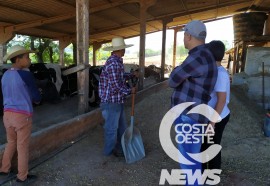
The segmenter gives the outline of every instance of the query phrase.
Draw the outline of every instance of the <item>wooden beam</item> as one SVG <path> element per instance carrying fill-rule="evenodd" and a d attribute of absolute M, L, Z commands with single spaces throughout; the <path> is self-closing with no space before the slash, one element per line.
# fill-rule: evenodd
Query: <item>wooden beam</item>
<path fill-rule="evenodd" d="M 186 15 L 186 11 L 182 12 L 180 12 L 168 14 L 160 16 L 156 16 L 156 17 L 145 20 L 148 22 L 151 21 L 162 20 L 166 18 L 173 18 L 182 16 Z M 134 26 L 140 24 L 136 21 L 125 24 L 120 25 L 122 26 L 115 26 L 109 27 L 105 29 L 101 30 L 99 30 L 96 32 L 92 32 L 91 35 L 97 34 L 99 33 L 106 32 L 112 30 L 120 29 L 124 27 Z M 212 10 L 216 8 L 216 6 L 210 5 L 212 6 L 205 7 L 201 7 L 197 9 L 193 10 L 190 10 L 189 13 L 192 14 L 201 13 L 199 12 L 205 11 Z M 240 3 L 237 3 L 228 2 L 224 3 L 221 3 L 220 6 L 232 6 Z M 246 3 L 246 1 L 243 2 Z M 242 1 L 240 2 L 243 3 Z"/>
<path fill-rule="evenodd" d="M 76 13 L 69 13 L 71 14 L 62 15 L 53 17 L 45 18 L 29 22 L 18 24 L 13 25 L 5 27 L 6 30 L 12 31 L 16 31 L 23 30 L 23 29 L 35 27 L 48 24 L 63 21 L 72 18 L 76 16 Z M 96 12 L 105 10 L 109 8 L 113 8 L 120 5 L 130 3 L 137 3 L 140 1 L 138 0 L 127 0 L 125 1 L 112 3 L 103 5 L 98 7 L 92 8 L 90 9 L 90 13 L 92 14 Z M 18 11 L 26 12 L 26 11 L 18 9 L 14 9 Z M 8 7 L 9 8 L 13 9 L 14 8 Z M 35 13 L 30 13 L 33 14 Z M 119 26 L 121 26 L 120 24 Z"/>
<path fill-rule="evenodd" d="M 145 65 L 145 48 L 146 30 L 146 13 L 148 8 L 156 3 L 156 0 L 150 0 L 146 1 L 144 0 L 140 0 L 140 40 L 139 57 L 139 67 L 140 71 L 139 76 L 138 89 L 141 90 L 143 89 L 144 73 L 146 72 L 144 71 Z"/>
<path fill-rule="evenodd" d="M 90 14 L 93 13 L 101 11 L 112 8 L 125 4 L 132 3 L 139 3 L 140 0 L 126 0 L 122 1 L 119 1 L 111 3 L 107 3 L 103 5 L 96 7 L 91 8 L 90 10 Z"/>
<path fill-rule="evenodd" d="M 179 28 L 174 28 L 174 36 L 173 51 L 173 60 L 172 67 L 175 68 L 176 62 L 176 55 L 177 41 L 177 33 L 183 28 L 181 27 L 177 27 Z"/>
<path fill-rule="evenodd" d="M 139 59 L 139 76 L 138 89 L 141 90 L 143 89 L 144 76 L 145 72 L 144 70 L 145 64 L 145 50 L 146 28 L 146 15 L 147 7 L 145 6 L 141 6 L 140 9 L 140 36 Z"/>
<path fill-rule="evenodd" d="M 209 6 L 201 7 L 191 10 L 187 11 L 190 13 L 188 14 L 194 14 L 203 12 L 207 12 L 207 11 L 216 9 L 216 5 L 211 5 Z M 169 14 L 160 16 L 156 16 L 155 19 L 159 20 L 163 19 L 167 17 L 174 17 L 174 18 L 176 17 L 185 16 L 187 12 L 185 11 L 183 12 L 176 12 Z M 243 1 L 232 2 L 232 1 L 221 3 L 220 2 L 220 7 L 232 6 L 240 4 L 249 2 L 251 0 L 241 0 Z M 149 20 L 148 20 L 146 21 L 151 21 Z"/>
<path fill-rule="evenodd" d="M 216 19 L 218 17 L 218 13 L 220 0 L 216 0 L 217 5 L 216 12 L 216 17 L 215 15 Z"/>
<path fill-rule="evenodd" d="M 5 64 L 3 63 L 7 63 L 3 61 L 3 57 L 5 56 L 7 47 L 6 48 L 6 44 L 0 44 L 0 65 Z"/>
<path fill-rule="evenodd" d="M 96 66 L 96 60 L 97 50 L 100 49 L 102 44 L 97 42 L 96 42 L 94 43 L 93 44 L 93 66 Z"/>
<path fill-rule="evenodd" d="M 165 65 L 166 49 L 166 29 L 167 21 L 165 20 L 163 20 L 162 36 L 162 44 L 161 59 L 161 71 L 160 76 L 161 80 L 164 80 L 164 71 Z"/>
<path fill-rule="evenodd" d="M 15 35 L 14 32 L 6 31 L 4 27 L 0 27 L 0 44 L 4 44 L 11 40 Z"/>
<path fill-rule="evenodd" d="M 89 0 L 76 0 L 76 19 L 77 41 L 77 65 L 89 65 Z M 88 105 L 89 91 L 89 69 L 87 68 L 82 71 L 78 72 L 77 77 L 78 75 L 78 94 L 79 98 L 78 107 L 78 114 L 82 114 L 88 111 L 89 103 Z"/>
<path fill-rule="evenodd" d="M 88 68 L 89 68 L 90 65 L 80 64 L 76 66 L 66 70 L 62 72 L 62 75 L 66 76 L 67 75 L 77 72 L 84 70 Z"/>
<path fill-rule="evenodd" d="M 150 23 L 146 23 L 146 25 L 155 29 L 159 31 L 163 29 L 157 28 L 159 27 L 154 26 Z"/>
<path fill-rule="evenodd" d="M 46 18 L 38 20 L 25 23 L 9 26 L 5 27 L 5 30 L 10 31 L 16 31 L 23 30 L 23 29 L 35 27 L 47 24 L 63 21 L 69 19 L 73 17 L 75 17 L 75 13 L 72 13 L 64 15 L 48 18 Z"/>
<path fill-rule="evenodd" d="M 190 20 L 192 20 L 191 13 L 190 15 L 189 11 L 186 6 L 184 2 L 182 1 L 184 0 L 181 0 L 181 3 L 185 10 L 185 11 L 188 15 L 185 16 L 189 17 Z"/>
<path fill-rule="evenodd" d="M 70 1 L 59 0 L 55 0 L 53 1 L 59 2 L 63 4 L 67 5 L 71 7 L 76 8 L 76 5 L 74 1 L 70 2 Z M 74 2 L 74 3 L 73 4 L 73 2 Z"/>
<path fill-rule="evenodd" d="M 161 60 L 161 72 L 160 77 L 161 75 L 161 81 L 165 80 L 164 79 L 165 65 L 166 49 L 166 34 L 167 28 L 166 30 L 167 23 L 171 22 L 173 20 L 171 19 L 165 19 L 163 20 L 162 21 L 163 25 L 162 32 L 162 45 Z"/>
<path fill-rule="evenodd" d="M 59 64 L 62 66 L 64 66 L 64 50 L 71 42 L 72 41 L 68 38 L 63 38 L 59 39 L 59 57 L 60 61 L 59 59 Z"/>
<path fill-rule="evenodd" d="M 6 1 L 0 1 L 0 7 L 5 7 L 3 8 L 9 9 L 15 11 L 13 10 L 18 11 L 24 13 L 31 14 L 37 16 L 45 17 L 46 16 L 43 12 L 38 10 L 39 9 L 35 9 L 36 11 L 31 10 L 30 12 L 30 10 L 20 9 L 16 6 L 8 4 L 7 4 L 4 2 Z M 5 3 L 5 4 L 3 4 L 3 2 Z"/>
<path fill-rule="evenodd" d="M 250 6 L 249 7 L 247 11 L 246 12 L 252 8 L 252 6 L 260 6 L 264 0 L 254 0 Z"/>

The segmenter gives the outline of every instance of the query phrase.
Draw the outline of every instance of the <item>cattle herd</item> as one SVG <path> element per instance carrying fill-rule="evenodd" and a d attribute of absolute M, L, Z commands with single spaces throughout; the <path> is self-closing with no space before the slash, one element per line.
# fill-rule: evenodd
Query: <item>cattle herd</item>
<path fill-rule="evenodd" d="M 36 85 L 37 83 L 38 88 L 42 90 L 42 100 L 41 104 L 45 102 L 55 104 L 68 97 L 71 97 L 77 94 L 77 73 L 72 73 L 68 75 L 63 75 L 62 72 L 77 65 L 72 65 L 67 67 L 61 68 L 61 66 L 57 64 L 47 63 L 35 63 L 25 70 L 30 70 L 33 74 L 36 80 Z M 89 66 L 89 105 L 94 107 L 99 105 L 100 100 L 98 95 L 98 91 L 99 77 L 102 70 L 102 66 Z M 156 82 L 160 82 L 160 68 L 153 65 L 151 65 L 145 68 L 145 78 L 152 77 L 154 78 Z M 132 64 L 124 64 L 125 72 L 130 72 L 138 69 L 138 65 Z M 3 74 L 11 67 L 11 64 L 3 64 L 0 68 L 0 80 Z M 3 109 L 3 101 L 2 90 L 0 89 L 0 108 L 1 114 Z M 166 66 L 165 73 L 169 73 L 171 70 L 171 66 Z"/>

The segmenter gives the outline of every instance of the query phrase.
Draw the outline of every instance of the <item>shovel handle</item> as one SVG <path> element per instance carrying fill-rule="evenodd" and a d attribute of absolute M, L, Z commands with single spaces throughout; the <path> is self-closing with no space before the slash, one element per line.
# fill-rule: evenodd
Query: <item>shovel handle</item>
<path fill-rule="evenodd" d="M 134 116 L 134 112 L 135 98 L 136 91 L 135 87 L 132 87 L 131 91 L 132 99 L 132 103 L 131 112 L 131 116 Z"/>

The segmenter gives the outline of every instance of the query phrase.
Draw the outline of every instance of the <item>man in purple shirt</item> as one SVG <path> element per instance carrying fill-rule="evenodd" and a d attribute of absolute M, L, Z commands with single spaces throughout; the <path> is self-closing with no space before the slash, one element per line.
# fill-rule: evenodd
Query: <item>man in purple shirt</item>
<path fill-rule="evenodd" d="M 189 50 L 188 56 L 181 65 L 175 68 L 172 72 L 169 79 L 169 86 L 174 89 L 173 93 L 171 97 L 171 101 L 172 107 L 182 103 L 189 102 L 195 102 L 193 105 L 180 114 L 179 118 L 176 119 L 175 124 L 179 124 L 182 123 L 191 125 L 196 124 L 208 124 L 208 119 L 202 115 L 198 114 L 187 114 L 188 111 L 198 105 L 203 104 L 207 104 L 210 99 L 210 95 L 214 88 L 216 82 L 217 76 L 217 66 L 214 58 L 211 53 L 207 48 L 205 44 L 206 32 L 206 27 L 201 21 L 195 20 L 188 23 L 183 29 L 184 33 L 184 42 L 185 48 Z M 199 144 L 197 141 L 187 142 L 182 143 L 177 145 L 180 151 L 188 160 L 191 157 L 186 153 L 199 153 L 200 151 L 202 139 L 200 139 Z M 180 164 L 181 169 L 190 169 L 194 171 L 198 169 L 201 170 L 201 163 L 197 162 L 196 161 L 195 165 L 190 165 Z M 196 134 L 197 130 L 191 127 L 190 135 Z M 178 131 L 182 131 L 179 128 Z"/>
<path fill-rule="evenodd" d="M 126 96 L 130 94 L 131 90 L 126 84 L 123 61 L 122 57 L 124 56 L 125 52 L 125 48 L 129 47 L 134 45 L 126 45 L 122 37 L 117 37 L 112 39 L 112 46 L 103 49 L 107 51 L 112 51 L 111 56 L 107 60 L 103 68 L 102 72 L 100 76 L 99 89 L 99 96 L 101 99 L 100 109 L 101 107 L 103 117 L 105 121 L 104 128 L 104 155 L 108 156 L 112 154 L 112 153 L 116 156 L 123 156 L 121 144 L 121 137 L 124 132 L 126 128 L 126 123 L 124 109 L 124 101 Z"/>

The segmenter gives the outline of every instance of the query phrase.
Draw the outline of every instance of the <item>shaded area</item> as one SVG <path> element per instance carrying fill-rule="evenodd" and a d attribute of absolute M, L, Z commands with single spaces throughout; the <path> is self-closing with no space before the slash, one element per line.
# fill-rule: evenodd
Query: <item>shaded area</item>
<path fill-rule="evenodd" d="M 169 158 L 162 149 L 160 144 L 158 135 L 160 122 L 164 115 L 169 110 L 170 104 L 170 96 L 172 92 L 169 87 L 148 97 L 135 105 L 135 124 L 140 131 L 144 142 L 146 153 L 146 157 L 140 161 L 133 164 L 126 164 L 124 158 L 118 158 L 113 156 L 105 157 L 102 154 L 103 140 L 103 130 L 101 125 L 90 131 L 86 136 L 76 143 L 71 143 L 62 151 L 30 171 L 40 176 L 38 180 L 34 185 L 40 186 L 47 185 L 59 186 L 66 185 L 158 185 L 160 176 L 161 169 L 178 169 L 178 164 Z M 231 118 L 224 132 L 222 144 L 223 149 L 222 154 L 223 159 L 221 181 L 220 185 L 265 185 L 269 184 L 269 173 L 270 159 L 269 155 L 270 149 L 270 139 L 263 136 L 261 128 L 263 121 L 263 114 L 260 108 L 246 97 L 244 93 L 240 89 L 232 88 L 231 102 L 229 106 L 231 110 Z M 127 120 L 130 115 L 130 108 L 126 108 Z"/>

